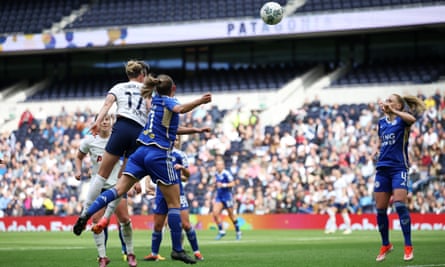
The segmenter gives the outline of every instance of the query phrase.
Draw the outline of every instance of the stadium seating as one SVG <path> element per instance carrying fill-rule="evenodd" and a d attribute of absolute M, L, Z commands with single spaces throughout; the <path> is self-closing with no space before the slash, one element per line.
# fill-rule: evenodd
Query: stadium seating
<path fill-rule="evenodd" d="M 179 23 L 183 22 L 235 18 L 259 18 L 259 10 L 264 2 L 263 0 L 219 0 L 215 1 L 197 0 L 190 3 L 180 0 L 135 0 L 131 1 L 115 0 L 100 0 L 96 1 L 80 0 L 67 1 L 47 0 L 36 0 L 32 1 L 20 0 L 4 0 L 0 12 L 0 33 L 39 33 L 51 28 L 53 23 L 60 22 L 63 17 L 71 14 L 83 5 L 87 6 L 86 12 L 66 26 L 65 30 L 91 28 L 100 28 L 112 26 L 151 24 Z M 376 9 L 424 5 L 443 4 L 445 1 L 394 0 L 312 0 L 306 2 L 303 6 L 297 9 L 294 13 L 335 12 L 371 8 Z M 287 4 L 288 0 L 276 0 L 283 5 Z"/>
<path fill-rule="evenodd" d="M 63 16 L 67 16 L 74 10 L 79 8 L 82 4 L 90 2 L 86 0 L 70 0 L 64 1 L 60 0 L 35 0 L 31 1 L 23 0 L 5 0 L 1 2 L 2 7 L 0 10 L 0 33 L 40 33 L 45 29 L 51 28 L 52 24 L 61 20 Z"/>
<path fill-rule="evenodd" d="M 418 84 L 436 82 L 441 76 L 445 74 L 445 64 L 439 59 L 426 59 L 419 61 L 411 60 L 403 60 L 398 59 L 394 60 L 382 60 L 373 62 L 366 64 L 357 64 L 349 73 L 332 83 L 331 87 L 337 87 L 376 84 L 380 84 L 384 83 L 388 84 L 405 84 L 409 83 L 414 84 Z"/>
<path fill-rule="evenodd" d="M 184 77 L 179 70 L 168 70 L 165 72 L 175 77 L 178 88 L 184 93 L 196 93 L 209 91 L 216 92 L 244 91 L 253 90 L 261 90 L 276 89 L 282 86 L 287 82 L 308 70 L 314 66 L 309 63 L 295 64 L 289 63 L 285 64 L 262 65 L 224 69 L 215 69 L 199 71 L 195 72 L 188 77 Z M 117 82 L 127 80 L 123 73 L 120 75 L 93 75 L 78 77 L 74 77 L 54 80 L 49 87 L 33 95 L 28 97 L 27 101 L 33 101 L 53 99 L 75 99 L 104 97 L 107 91 Z"/>
<path fill-rule="evenodd" d="M 189 3 L 179 0 L 168 0 L 164 1 L 156 0 L 136 0 L 132 1 L 110 0 L 99 0 L 91 5 L 88 11 L 72 23 L 67 26 L 67 29 L 74 29 L 126 25 L 152 24 L 175 23 L 193 21 L 212 20 L 232 18 L 258 18 L 260 9 L 264 1 L 262 0 L 246 0 L 242 1 L 234 0 L 220 0 L 216 1 L 198 0 Z M 294 12 L 299 13 L 328 12 L 338 11 L 342 12 L 350 10 L 369 8 L 388 8 L 437 4 L 444 1 L 397 0 L 310 0 Z M 277 0 L 281 5 L 286 5 L 288 0 Z"/>

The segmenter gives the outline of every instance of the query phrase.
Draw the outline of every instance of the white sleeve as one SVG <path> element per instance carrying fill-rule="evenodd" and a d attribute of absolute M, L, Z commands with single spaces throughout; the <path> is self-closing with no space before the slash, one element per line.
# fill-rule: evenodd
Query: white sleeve
<path fill-rule="evenodd" d="M 81 142 L 79 147 L 79 151 L 85 154 L 88 154 L 90 150 L 92 140 L 93 136 L 89 135 L 87 135 Z"/>

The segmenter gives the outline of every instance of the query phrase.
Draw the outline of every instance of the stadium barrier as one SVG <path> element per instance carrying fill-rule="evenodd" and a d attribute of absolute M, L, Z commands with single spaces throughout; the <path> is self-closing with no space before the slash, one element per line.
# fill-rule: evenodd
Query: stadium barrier
<path fill-rule="evenodd" d="M 244 214 L 238 217 L 242 230 L 285 229 L 306 229 L 323 230 L 328 217 L 327 215 L 293 214 L 278 214 L 258 215 Z M 0 232 L 20 232 L 43 231 L 71 231 L 77 217 L 73 216 L 60 217 L 56 216 L 33 216 L 31 217 L 8 217 L 0 218 Z M 412 230 L 436 230 L 445 231 L 445 214 L 411 214 L 412 224 Z M 351 215 L 352 225 L 353 230 L 377 230 L 376 218 L 374 214 L 365 214 L 363 215 Z M 211 215 L 191 215 L 190 219 L 195 228 L 199 230 L 212 229 L 216 230 L 216 226 Z M 151 230 L 153 227 L 153 215 L 138 215 L 132 217 L 132 221 L 134 229 L 141 230 Z M 400 229 L 400 225 L 397 214 L 390 214 L 390 229 Z M 109 226 L 109 230 L 117 230 L 117 225 L 114 215 Z M 226 216 L 224 222 L 226 228 L 230 230 L 234 228 Z M 337 222 L 339 229 L 343 228 L 341 215 L 338 215 Z"/>

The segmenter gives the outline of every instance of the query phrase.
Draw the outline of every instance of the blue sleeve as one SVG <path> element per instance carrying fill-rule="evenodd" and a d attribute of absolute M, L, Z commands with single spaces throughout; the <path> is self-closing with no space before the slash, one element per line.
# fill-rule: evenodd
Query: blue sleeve
<path fill-rule="evenodd" d="M 180 105 L 180 104 L 177 99 L 173 98 L 166 98 L 165 100 L 165 104 L 168 110 L 173 111 L 173 108 L 178 105 Z"/>

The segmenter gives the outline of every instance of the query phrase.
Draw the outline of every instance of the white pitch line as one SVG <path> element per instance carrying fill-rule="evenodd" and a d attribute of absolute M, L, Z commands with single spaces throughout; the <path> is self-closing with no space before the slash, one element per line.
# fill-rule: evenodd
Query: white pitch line
<path fill-rule="evenodd" d="M 37 247 L 33 246 L 31 247 L 13 248 L 0 248 L 0 251 L 15 251 L 19 250 L 21 251 L 36 250 L 34 251 L 43 250 L 65 250 L 80 249 L 84 249 L 91 248 L 86 246 L 84 247 L 73 247 L 69 246 L 63 247 L 58 246 L 56 247 Z"/>
<path fill-rule="evenodd" d="M 427 264 L 425 265 L 412 265 L 402 266 L 405 267 L 432 267 L 445 266 L 445 264 Z"/>

